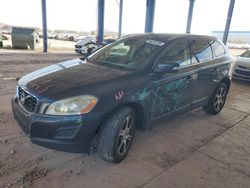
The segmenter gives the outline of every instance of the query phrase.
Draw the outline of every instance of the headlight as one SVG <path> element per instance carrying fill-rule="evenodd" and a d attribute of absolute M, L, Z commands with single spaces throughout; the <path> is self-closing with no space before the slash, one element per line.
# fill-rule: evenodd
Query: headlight
<path fill-rule="evenodd" d="M 79 96 L 68 98 L 63 100 L 57 101 L 51 104 L 46 111 L 46 114 L 55 115 L 71 115 L 84 114 L 90 112 L 97 103 L 98 99 L 96 97 L 88 95 L 82 95 L 84 96 Z"/>

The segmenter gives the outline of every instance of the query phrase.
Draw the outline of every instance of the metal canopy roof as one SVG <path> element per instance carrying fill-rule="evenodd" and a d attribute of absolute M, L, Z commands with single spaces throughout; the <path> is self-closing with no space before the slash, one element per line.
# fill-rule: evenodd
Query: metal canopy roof
<path fill-rule="evenodd" d="M 155 4 L 156 0 L 146 0 L 146 9 L 145 28 L 145 32 L 153 32 L 154 16 L 155 8 Z M 100 45 L 103 41 L 104 29 L 104 18 L 105 4 L 105 0 L 98 0 L 98 33 L 97 31 L 98 35 L 97 37 Z M 42 7 L 42 11 L 43 33 L 43 51 L 47 53 L 47 25 L 46 4 L 46 0 L 41 0 Z M 223 42 L 226 44 L 230 27 L 233 12 L 235 1 L 236 0 L 230 0 L 230 1 L 227 18 L 223 37 Z M 192 18 L 195 1 L 196 0 L 189 0 L 189 9 L 188 13 L 186 29 L 186 33 L 191 33 Z M 123 4 L 123 0 L 120 0 L 119 7 L 119 21 L 118 36 L 121 37 L 122 29 L 122 20 Z"/>

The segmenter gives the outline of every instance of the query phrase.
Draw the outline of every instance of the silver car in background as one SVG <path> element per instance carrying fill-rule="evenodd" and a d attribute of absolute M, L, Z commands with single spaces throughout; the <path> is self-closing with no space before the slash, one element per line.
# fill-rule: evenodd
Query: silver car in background
<path fill-rule="evenodd" d="M 234 70 L 233 77 L 237 79 L 245 80 L 246 81 L 250 81 L 250 50 L 246 50 L 244 53 L 237 57 L 236 66 Z"/>

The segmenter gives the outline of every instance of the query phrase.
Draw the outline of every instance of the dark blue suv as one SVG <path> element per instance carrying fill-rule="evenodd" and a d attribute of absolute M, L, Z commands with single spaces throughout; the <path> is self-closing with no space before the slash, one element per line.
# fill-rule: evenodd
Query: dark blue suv
<path fill-rule="evenodd" d="M 98 140 L 95 145 L 101 158 L 116 163 L 124 159 L 127 155 L 134 137 L 134 129 L 146 130 L 153 121 L 171 116 L 178 113 L 202 106 L 207 113 L 218 114 L 224 106 L 230 85 L 234 60 L 224 45 L 214 37 L 185 34 L 152 34 L 144 34 L 130 35 L 102 48 L 87 58 L 77 59 L 52 65 L 29 74 L 21 78 L 17 84 L 17 92 L 12 101 L 13 113 L 17 122 L 34 143 L 47 147 L 72 152 L 89 152 L 93 139 Z"/>

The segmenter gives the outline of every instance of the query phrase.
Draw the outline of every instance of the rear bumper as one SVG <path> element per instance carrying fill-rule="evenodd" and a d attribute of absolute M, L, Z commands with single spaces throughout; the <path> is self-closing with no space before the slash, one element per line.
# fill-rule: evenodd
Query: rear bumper
<path fill-rule="evenodd" d="M 22 129 L 30 139 L 34 143 L 41 146 L 58 150 L 72 152 L 88 152 L 90 147 L 91 140 L 98 126 L 101 119 L 102 115 L 101 113 L 92 112 L 85 115 L 63 116 L 57 116 L 41 114 L 31 113 L 27 112 L 18 102 L 16 99 L 12 99 L 12 104 L 13 114 L 15 119 Z"/>

